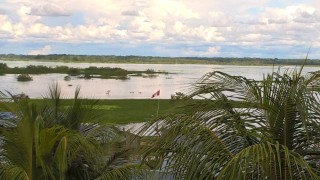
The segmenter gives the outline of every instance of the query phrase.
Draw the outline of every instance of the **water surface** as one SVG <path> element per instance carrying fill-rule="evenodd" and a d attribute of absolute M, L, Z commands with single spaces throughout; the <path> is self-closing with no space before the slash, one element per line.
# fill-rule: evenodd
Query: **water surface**
<path fill-rule="evenodd" d="M 23 92 L 33 98 L 37 97 L 38 98 L 46 96 L 50 84 L 57 82 L 62 88 L 63 97 L 71 98 L 77 86 L 81 86 L 81 96 L 85 98 L 121 99 L 149 99 L 153 93 L 160 89 L 161 93 L 159 98 L 166 99 L 176 92 L 185 92 L 188 88 L 193 83 L 203 76 L 206 73 L 214 71 L 220 71 L 235 75 L 244 76 L 253 79 L 262 79 L 263 76 L 273 71 L 273 66 L 241 66 L 219 65 L 169 64 L 117 64 L 95 63 L 74 63 L 52 62 L 20 61 L 6 61 L 0 60 L 0 63 L 6 63 L 10 67 L 23 67 L 29 65 L 41 65 L 53 67 L 58 66 L 65 66 L 83 68 L 91 66 L 104 67 L 119 67 L 128 70 L 136 70 L 143 71 L 149 69 L 153 69 L 156 71 L 165 71 L 173 74 L 162 74 L 154 78 L 132 77 L 127 80 L 103 79 L 96 78 L 87 80 L 83 79 L 73 78 L 69 81 L 65 81 L 63 77 L 67 74 L 54 74 L 32 75 L 34 81 L 24 82 L 17 82 L 16 77 L 18 75 L 8 74 L 0 77 L 0 91 L 7 90 L 13 94 L 17 94 Z M 305 67 L 303 72 L 319 71 L 319 67 Z M 286 66 L 281 69 L 291 69 L 296 68 L 293 66 Z"/>

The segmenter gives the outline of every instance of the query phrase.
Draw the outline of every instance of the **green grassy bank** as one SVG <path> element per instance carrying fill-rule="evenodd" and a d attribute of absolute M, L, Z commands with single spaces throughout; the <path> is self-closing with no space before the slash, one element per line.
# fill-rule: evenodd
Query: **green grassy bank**
<path fill-rule="evenodd" d="M 172 100 L 140 99 L 122 99 L 120 100 L 100 100 L 97 107 L 97 111 L 101 111 L 98 113 L 103 113 L 104 118 L 104 122 L 109 123 L 125 124 L 128 123 L 141 122 L 150 120 L 150 118 L 155 117 L 157 113 L 158 102 L 159 100 L 159 115 L 163 115 L 171 111 L 175 105 Z"/>
<path fill-rule="evenodd" d="M 98 102 L 95 110 L 98 115 L 102 115 L 102 123 L 108 123 L 123 124 L 141 122 L 147 121 L 156 116 L 157 112 L 158 102 L 159 100 L 159 116 L 165 114 L 170 113 L 177 103 L 171 100 L 167 99 L 159 99 L 161 100 L 153 99 L 119 99 L 115 100 L 105 99 L 101 99 L 103 100 L 98 100 Z M 73 99 L 62 99 L 61 102 L 63 107 L 67 107 L 72 103 Z M 37 99 L 32 99 L 31 101 L 41 104 L 43 100 Z M 90 101 L 97 101 L 95 100 L 84 100 L 84 102 L 90 104 Z M 1 108 L 0 111 L 4 111 Z"/>

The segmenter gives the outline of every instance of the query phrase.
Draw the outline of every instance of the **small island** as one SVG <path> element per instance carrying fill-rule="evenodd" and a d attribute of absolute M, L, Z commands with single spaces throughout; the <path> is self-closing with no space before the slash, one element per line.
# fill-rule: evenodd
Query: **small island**
<path fill-rule="evenodd" d="M 21 82 L 32 81 L 33 80 L 31 76 L 28 74 L 21 74 L 17 76 L 17 81 L 23 81 Z"/>
<path fill-rule="evenodd" d="M 70 76 L 74 76 L 78 78 L 89 79 L 93 78 L 114 79 L 129 79 L 130 76 L 134 76 L 149 77 L 151 78 L 160 74 L 168 74 L 168 72 L 156 71 L 152 69 L 148 69 L 144 71 L 130 71 L 120 68 L 103 67 L 99 67 L 91 66 L 87 68 L 78 68 L 63 66 L 49 67 L 41 65 L 36 66 L 34 65 L 29 65 L 25 67 L 16 67 L 12 68 L 8 67 L 6 63 L 0 63 L 0 68 L 1 74 L 21 74 L 17 78 L 18 81 L 32 81 L 30 74 L 47 74 L 54 73 L 67 74 L 65 80 L 71 80 Z"/>

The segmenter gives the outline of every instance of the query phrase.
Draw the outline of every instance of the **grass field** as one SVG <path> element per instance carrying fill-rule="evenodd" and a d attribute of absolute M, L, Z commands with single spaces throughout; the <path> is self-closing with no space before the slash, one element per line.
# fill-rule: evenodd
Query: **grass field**
<path fill-rule="evenodd" d="M 103 115 L 102 122 L 104 123 L 108 123 L 123 124 L 148 121 L 149 120 L 157 115 L 158 100 L 159 102 L 159 116 L 172 112 L 173 108 L 175 107 L 177 103 L 175 103 L 171 100 L 167 99 L 159 99 L 161 100 L 153 99 L 127 99 L 111 100 L 103 99 L 98 101 L 96 108 L 96 113 Z M 62 100 L 62 106 L 68 107 L 73 101 L 69 99 L 65 99 L 67 100 Z M 35 99 L 30 100 L 39 103 L 43 100 Z M 3 110 L 0 109 L 0 111 L 5 111 Z M 92 101 L 91 99 L 87 101 Z"/>
<path fill-rule="evenodd" d="M 103 113 L 104 118 L 104 122 L 109 123 L 125 124 L 128 123 L 140 122 L 147 121 L 156 116 L 157 112 L 158 102 L 159 100 L 159 115 L 163 115 L 171 111 L 175 105 L 171 100 L 141 99 L 135 99 L 137 100 L 129 99 L 123 99 L 119 100 L 99 100 L 98 112 Z"/>

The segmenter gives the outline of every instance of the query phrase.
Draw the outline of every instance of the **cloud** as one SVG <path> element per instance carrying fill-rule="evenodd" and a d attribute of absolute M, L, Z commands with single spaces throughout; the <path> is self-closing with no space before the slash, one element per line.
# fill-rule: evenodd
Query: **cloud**
<path fill-rule="evenodd" d="M 268 19 L 268 24 L 285 24 L 289 21 L 288 20 L 284 18 L 282 19 Z"/>
<path fill-rule="evenodd" d="M 303 11 L 297 12 L 298 16 L 294 19 L 295 22 L 302 23 L 315 23 L 320 22 L 320 11 L 316 10 L 313 10 L 313 12 L 310 12 L 302 10 Z"/>
<path fill-rule="evenodd" d="M 121 14 L 125 16 L 139 16 L 139 12 L 138 11 L 130 10 L 126 10 L 128 11 L 123 11 Z"/>
<path fill-rule="evenodd" d="M 216 27 L 227 27 L 231 26 L 233 19 L 230 15 L 222 12 L 213 11 L 215 12 L 210 12 L 209 15 L 210 21 L 210 25 Z"/>
<path fill-rule="evenodd" d="M 183 51 L 185 55 L 201 55 L 205 56 L 220 55 L 228 55 L 225 47 L 246 47 L 243 49 L 239 48 L 231 49 L 238 52 L 231 53 L 241 55 L 242 51 L 250 49 L 254 52 L 263 49 L 275 49 L 271 46 L 281 45 L 291 49 L 300 45 L 304 46 L 320 39 L 320 4 L 316 0 L 304 1 L 297 1 L 293 4 L 286 0 L 280 2 L 275 0 L 241 0 L 237 1 L 229 0 L 222 1 L 216 0 L 202 0 L 201 3 L 191 0 L 143 0 L 133 1 L 125 0 L 121 1 L 105 0 L 49 0 L 45 1 L 39 0 L 12 0 L 0 3 L 0 7 L 5 7 L 6 14 L 0 14 L 0 39 L 5 42 L 30 43 L 58 43 L 79 45 L 84 44 L 113 44 L 120 47 L 124 44 L 134 47 L 141 47 L 146 44 L 150 45 L 152 50 L 157 44 L 163 44 L 163 54 L 173 55 Z M 183 46 L 179 51 L 168 51 L 171 46 Z M 194 44 L 197 44 L 203 48 L 197 48 Z M 80 17 L 81 21 L 74 22 Z M 123 51 L 128 50 L 123 47 Z"/>
<path fill-rule="evenodd" d="M 2 8 L 0 8 L 0 14 L 7 14 L 7 10 Z"/>
<path fill-rule="evenodd" d="M 208 54 L 214 55 L 218 54 L 221 48 L 219 47 L 209 47 L 207 51 Z"/>
<path fill-rule="evenodd" d="M 46 55 L 52 52 L 52 47 L 49 45 L 47 45 L 39 49 L 33 50 L 28 53 L 28 55 Z"/>
<path fill-rule="evenodd" d="M 41 5 L 32 7 L 29 14 L 31 15 L 42 16 L 56 17 L 63 16 L 71 16 L 72 13 L 68 11 L 62 7 L 52 3 L 46 3 Z"/>
<path fill-rule="evenodd" d="M 208 57 L 212 57 L 217 56 L 221 53 L 220 52 L 221 47 L 217 46 L 212 46 L 205 49 L 201 49 L 197 50 L 193 48 L 189 48 L 184 50 L 182 54 L 184 56 L 190 56 L 201 57 L 203 56 Z"/>
<path fill-rule="evenodd" d="M 166 47 L 162 44 L 157 46 L 154 49 L 155 52 L 161 55 L 166 54 L 169 56 L 174 57 L 180 56 L 187 57 L 200 57 L 204 56 L 207 57 L 211 57 L 218 56 L 220 53 L 221 47 L 219 46 L 213 46 L 207 45 L 210 47 L 206 48 L 204 45 L 204 47 L 195 45 L 183 45 Z"/>

